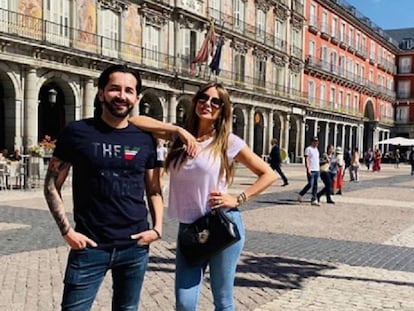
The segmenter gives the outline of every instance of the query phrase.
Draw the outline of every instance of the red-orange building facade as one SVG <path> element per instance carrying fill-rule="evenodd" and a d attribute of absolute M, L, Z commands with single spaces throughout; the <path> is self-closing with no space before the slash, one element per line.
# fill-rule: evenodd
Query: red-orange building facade
<path fill-rule="evenodd" d="M 306 2 L 306 10 L 307 26 L 304 32 L 304 42 L 305 64 L 303 90 L 307 92 L 310 106 L 321 111 L 315 122 L 327 122 L 325 135 L 327 143 L 341 146 L 366 150 L 370 148 L 384 148 L 377 142 L 391 136 L 393 128 L 395 92 L 394 79 L 396 72 L 396 56 L 399 50 L 386 33 L 371 23 L 369 19 L 358 13 L 354 7 L 345 5 L 334 0 L 311 0 Z M 334 135 L 328 133 L 333 129 Z"/>

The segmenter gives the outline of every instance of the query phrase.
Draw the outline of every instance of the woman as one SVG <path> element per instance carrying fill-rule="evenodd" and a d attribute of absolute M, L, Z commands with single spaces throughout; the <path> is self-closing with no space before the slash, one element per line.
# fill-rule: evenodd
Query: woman
<path fill-rule="evenodd" d="M 179 233 L 188 225 L 214 208 L 224 208 L 228 216 L 237 224 L 241 237 L 240 241 L 221 251 L 205 262 L 197 266 L 188 265 L 178 246 L 176 256 L 175 293 L 177 311 L 196 310 L 204 273 L 208 264 L 210 269 L 211 288 L 214 300 L 215 310 L 234 310 L 233 289 L 237 263 L 243 247 L 245 236 L 244 227 L 239 209 L 240 205 L 259 194 L 276 180 L 276 176 L 270 167 L 247 146 L 243 140 L 231 133 L 232 114 L 229 94 L 220 84 L 213 82 L 201 88 L 194 96 L 191 109 L 185 125 L 186 129 L 197 138 L 199 149 L 195 157 L 188 157 L 183 148 L 183 144 L 180 140 L 176 139 L 166 160 L 166 166 L 170 174 L 169 216 L 179 220 Z M 241 163 L 257 175 L 256 181 L 237 196 L 229 194 L 227 191 L 234 175 L 234 161 Z"/>
<path fill-rule="evenodd" d="M 318 201 L 320 201 L 321 196 L 326 194 L 327 202 L 329 204 L 335 204 L 331 197 L 332 193 L 332 189 L 333 183 L 337 173 L 337 162 L 334 156 L 333 152 L 334 148 L 333 145 L 328 145 L 326 153 L 324 153 L 321 160 L 320 173 L 321 178 L 324 184 L 324 188 L 319 191 L 317 195 Z"/>
<path fill-rule="evenodd" d="M 333 189 L 334 191 L 338 191 L 335 193 L 338 195 L 342 195 L 342 189 L 344 184 L 343 179 L 343 170 L 345 163 L 343 158 L 342 149 L 339 145 L 336 149 L 337 174 L 335 180 L 334 178 Z"/>
<path fill-rule="evenodd" d="M 374 158 L 373 171 L 378 171 L 378 173 L 381 169 L 381 161 L 382 155 L 379 149 L 376 149 L 374 153 Z"/>

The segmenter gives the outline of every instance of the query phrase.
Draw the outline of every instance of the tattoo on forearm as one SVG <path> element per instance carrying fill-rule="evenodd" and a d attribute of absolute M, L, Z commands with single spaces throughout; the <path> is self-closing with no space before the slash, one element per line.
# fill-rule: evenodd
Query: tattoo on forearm
<path fill-rule="evenodd" d="M 64 206 L 60 191 L 63 183 L 68 173 L 70 167 L 70 163 L 63 162 L 53 157 L 49 166 L 45 179 L 44 194 L 51 213 L 55 220 L 62 235 L 66 235 L 71 226 L 67 217 L 65 213 Z"/>

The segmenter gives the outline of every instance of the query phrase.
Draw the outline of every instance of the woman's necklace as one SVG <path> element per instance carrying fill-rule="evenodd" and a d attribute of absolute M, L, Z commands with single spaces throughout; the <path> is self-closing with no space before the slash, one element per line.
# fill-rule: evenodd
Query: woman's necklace
<path fill-rule="evenodd" d="M 197 142 L 203 142 L 207 140 L 215 135 L 216 131 L 214 128 L 213 130 L 212 130 L 208 133 L 196 139 Z"/>

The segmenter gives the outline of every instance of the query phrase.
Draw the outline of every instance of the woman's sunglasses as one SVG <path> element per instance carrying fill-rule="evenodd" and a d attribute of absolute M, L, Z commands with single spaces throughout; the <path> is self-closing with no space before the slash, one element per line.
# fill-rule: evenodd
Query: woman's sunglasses
<path fill-rule="evenodd" d="M 223 103 L 222 99 L 215 97 L 211 97 L 205 93 L 202 93 L 198 96 L 197 101 L 198 102 L 204 104 L 210 101 L 210 104 L 213 108 L 218 109 L 222 107 L 224 103 Z"/>

